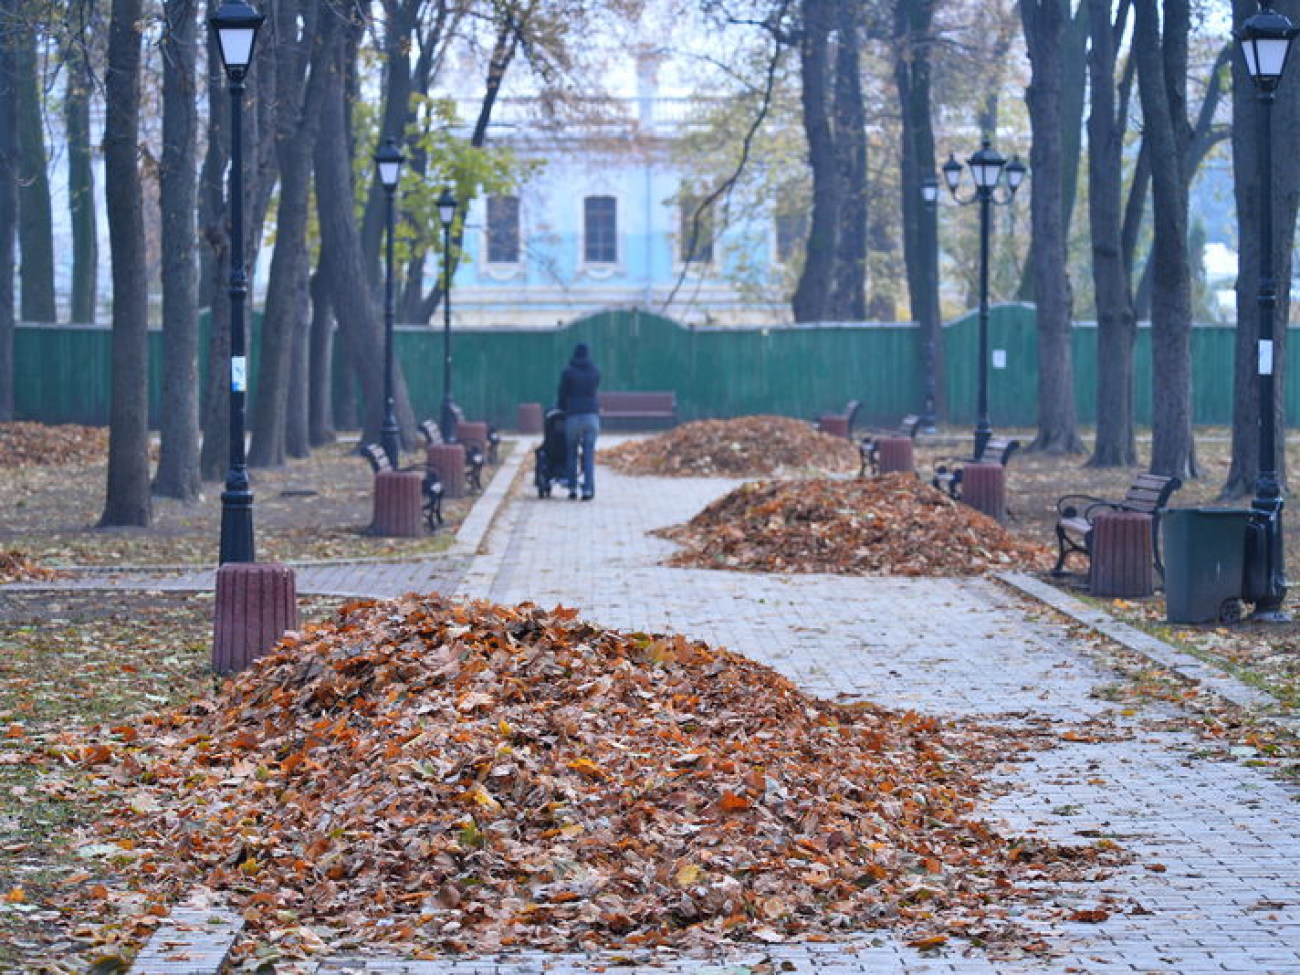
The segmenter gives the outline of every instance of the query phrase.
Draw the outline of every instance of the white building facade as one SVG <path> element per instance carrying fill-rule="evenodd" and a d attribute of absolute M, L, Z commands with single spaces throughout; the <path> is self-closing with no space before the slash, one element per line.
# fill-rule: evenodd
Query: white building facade
<path fill-rule="evenodd" d="M 770 210 L 748 213 L 719 233 L 714 220 L 706 217 L 693 234 L 698 198 L 675 159 L 676 146 L 700 104 L 689 99 L 657 97 L 653 83 L 653 65 L 642 65 L 638 97 L 601 102 L 590 121 L 559 129 L 528 125 L 529 102 L 503 102 L 488 138 L 493 145 L 509 145 L 521 159 L 542 163 L 516 194 L 475 199 L 469 210 L 463 244 L 466 255 L 455 274 L 453 316 L 464 327 L 548 327 L 602 311 L 635 308 L 656 312 L 687 324 L 762 325 L 789 322 L 789 304 L 780 296 L 781 259 L 791 254 L 795 241 L 779 237 Z"/>

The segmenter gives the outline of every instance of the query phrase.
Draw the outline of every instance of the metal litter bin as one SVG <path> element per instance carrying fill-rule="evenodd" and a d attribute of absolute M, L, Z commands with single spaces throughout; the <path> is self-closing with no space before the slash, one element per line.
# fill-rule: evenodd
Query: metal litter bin
<path fill-rule="evenodd" d="M 1162 518 L 1164 541 L 1164 581 L 1168 622 L 1199 623 L 1234 620 L 1240 618 L 1244 581 L 1246 536 L 1252 513 L 1249 509 L 1210 508 L 1167 509 Z"/>

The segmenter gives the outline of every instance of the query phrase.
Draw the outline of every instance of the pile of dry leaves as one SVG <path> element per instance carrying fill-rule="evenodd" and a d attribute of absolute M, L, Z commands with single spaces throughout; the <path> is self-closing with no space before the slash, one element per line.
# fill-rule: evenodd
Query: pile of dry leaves
<path fill-rule="evenodd" d="M 919 715 L 819 702 L 765 666 L 684 638 L 603 630 L 561 610 L 412 597 L 345 606 L 336 621 L 298 633 L 214 698 L 63 749 L 116 797 L 103 803 L 100 842 L 134 864 L 135 884 L 174 897 L 202 884 L 235 904 L 264 938 L 288 922 L 360 942 L 389 942 L 417 952 L 491 951 L 499 947 L 705 946 L 727 940 L 821 939 L 846 929 L 898 924 L 918 943 L 939 944 L 952 932 L 984 937 L 1002 925 L 1000 902 L 1027 895 L 1017 884 L 1042 874 L 1062 852 L 1014 844 L 969 818 L 978 789 L 971 772 L 983 741 Z M 1093 859 L 1091 846 L 1070 856 Z"/>
<path fill-rule="evenodd" d="M 869 479 L 821 479 L 746 483 L 704 509 L 687 524 L 663 530 L 661 534 L 685 546 L 670 559 L 672 565 L 783 572 L 818 572 L 875 575 L 926 576 L 966 575 L 1011 568 L 1030 570 L 1049 567 L 1051 555 L 1045 546 L 1013 536 L 996 521 L 924 483 L 911 474 L 895 473 Z"/>
<path fill-rule="evenodd" d="M 9 468 L 100 461 L 108 454 L 108 432 L 106 428 L 88 427 L 76 425 L 48 425 L 31 422 L 0 423 L 0 468 Z"/>
<path fill-rule="evenodd" d="M 26 582 L 53 579 L 61 576 L 58 571 L 44 567 L 30 558 L 21 550 L 0 551 L 0 583 Z"/>
<path fill-rule="evenodd" d="M 732 419 L 703 420 L 686 423 L 653 438 L 629 441 L 601 452 L 601 460 L 621 472 L 638 475 L 697 476 L 755 476 L 794 472 L 847 472 L 859 468 L 858 448 L 843 438 L 820 433 L 807 422 L 780 416 L 752 416 Z"/>

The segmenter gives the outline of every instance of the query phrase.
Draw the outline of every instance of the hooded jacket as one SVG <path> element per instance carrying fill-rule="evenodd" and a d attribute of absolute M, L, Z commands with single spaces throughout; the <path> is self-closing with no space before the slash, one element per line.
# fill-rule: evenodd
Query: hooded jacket
<path fill-rule="evenodd" d="M 557 407 L 570 415 L 593 414 L 598 413 L 597 391 L 600 380 L 600 372 L 591 357 L 588 345 L 579 342 L 575 347 L 571 360 L 562 372 L 557 393 Z"/>

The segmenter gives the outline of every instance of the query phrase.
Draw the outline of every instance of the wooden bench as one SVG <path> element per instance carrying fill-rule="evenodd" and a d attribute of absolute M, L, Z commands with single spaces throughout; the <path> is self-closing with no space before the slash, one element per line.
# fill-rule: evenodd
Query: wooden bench
<path fill-rule="evenodd" d="M 426 524 L 430 531 L 435 531 L 444 521 L 442 510 L 443 487 L 437 471 L 432 465 L 425 463 L 424 468 L 424 475 L 421 487 L 422 495 L 424 499 L 422 507 Z M 362 446 L 360 452 L 375 474 L 395 470 L 387 453 L 379 443 L 371 443 Z"/>
<path fill-rule="evenodd" d="M 819 415 L 814 422 L 817 430 L 828 434 L 852 439 L 853 426 L 862 403 L 857 400 L 849 400 L 841 413 L 824 413 Z"/>
<path fill-rule="evenodd" d="M 858 477 L 864 477 L 869 469 L 873 475 L 879 473 L 879 456 L 880 440 L 887 437 L 915 439 L 919 430 L 921 419 L 918 414 L 909 414 L 902 419 L 897 430 L 890 433 L 864 436 L 859 443 L 860 467 Z"/>
<path fill-rule="evenodd" d="M 1058 559 L 1052 571 L 1052 575 L 1063 575 L 1066 558 L 1073 553 L 1079 553 L 1091 560 L 1094 521 L 1098 512 L 1106 510 L 1125 511 L 1151 515 L 1152 551 L 1156 569 L 1163 577 L 1163 568 L 1158 544 L 1160 518 L 1173 493 L 1182 486 L 1181 480 L 1176 477 L 1143 473 L 1136 477 L 1121 500 L 1110 500 L 1082 494 L 1067 494 L 1057 501 L 1058 519 L 1055 528 L 1058 544 Z"/>
<path fill-rule="evenodd" d="M 999 464 L 1006 467 L 1010 459 L 1020 447 L 1020 442 L 1014 439 L 992 438 L 986 444 L 982 455 L 978 458 L 971 457 L 948 461 L 953 466 L 941 465 L 937 467 L 931 482 L 933 486 L 944 491 L 957 500 L 961 499 L 963 478 L 965 465 L 978 463 Z"/>
<path fill-rule="evenodd" d="M 675 391 L 602 391 L 597 393 L 602 426 L 607 426 L 611 429 L 648 429 L 666 426 L 675 426 L 677 422 L 677 407 Z"/>
<path fill-rule="evenodd" d="M 465 452 L 465 465 L 466 485 L 471 492 L 478 493 L 482 491 L 482 470 L 487 457 L 494 457 L 500 438 L 494 427 L 490 427 L 486 444 L 476 440 L 462 441 Z M 418 424 L 418 428 L 428 447 L 438 446 L 443 443 L 440 430 L 435 420 L 427 419 Z M 464 416 L 456 406 L 453 411 L 459 418 Z"/>

